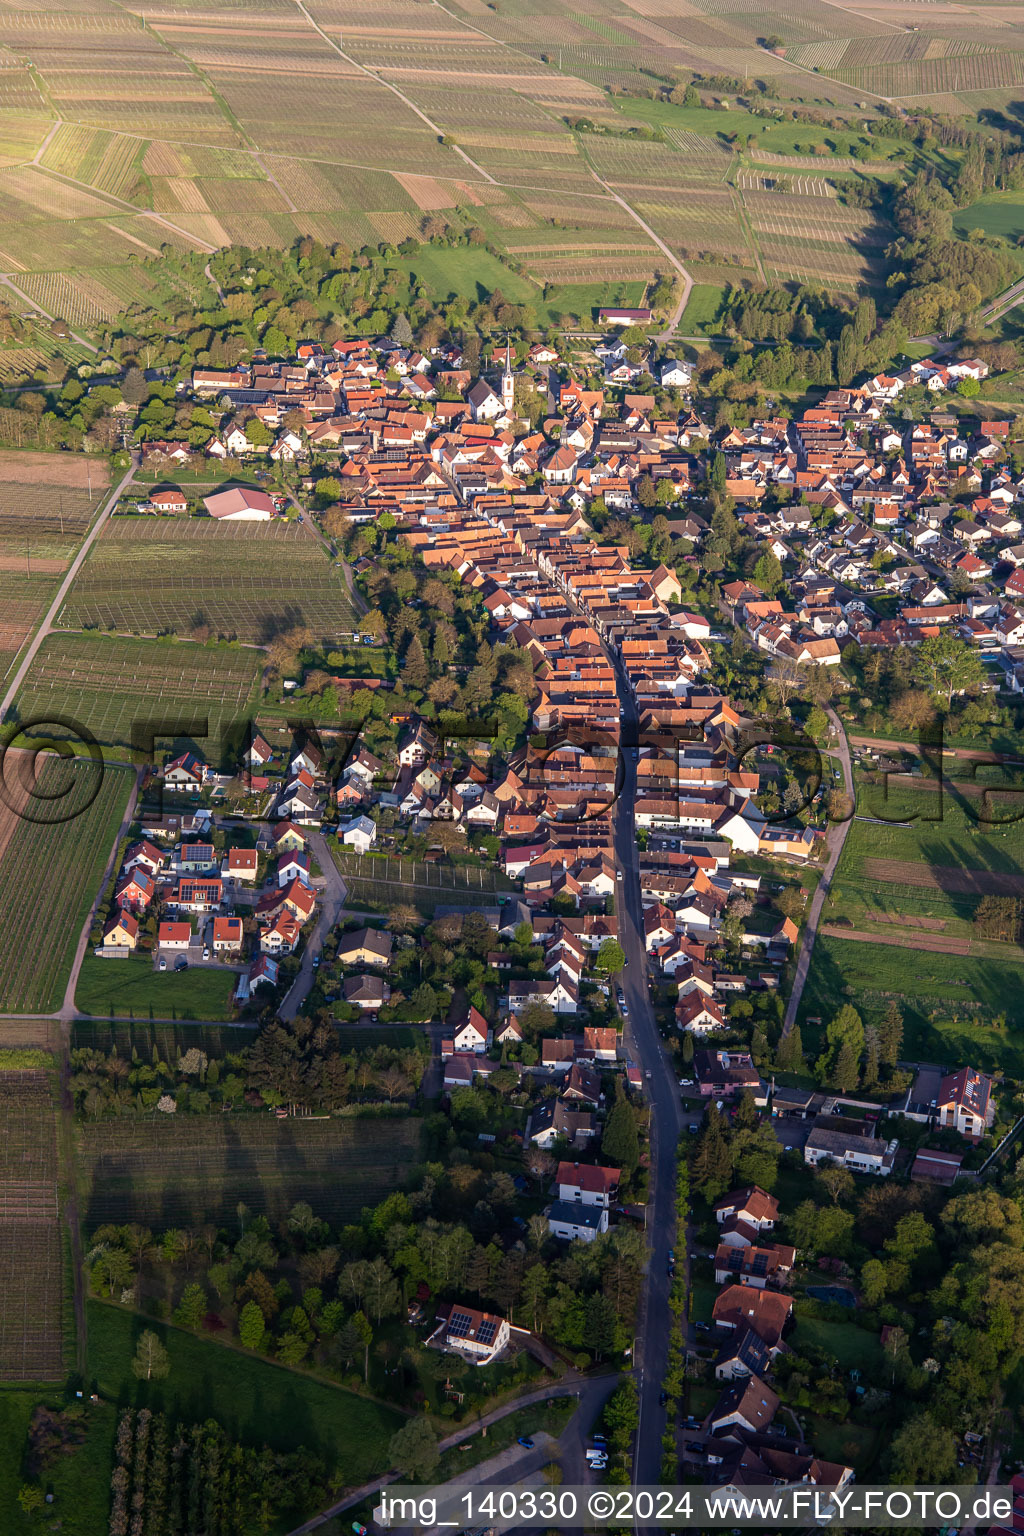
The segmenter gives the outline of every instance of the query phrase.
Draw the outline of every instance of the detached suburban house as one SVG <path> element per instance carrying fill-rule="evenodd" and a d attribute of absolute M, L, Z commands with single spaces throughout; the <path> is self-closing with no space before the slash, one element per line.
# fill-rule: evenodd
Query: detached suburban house
<path fill-rule="evenodd" d="M 508 1344 L 510 1336 L 509 1324 L 505 1319 L 461 1304 L 453 1303 L 441 1309 L 437 1315 L 439 1326 L 428 1342 L 443 1341 L 445 1347 L 467 1357 L 476 1365 L 487 1365 L 497 1358 Z"/>
<path fill-rule="evenodd" d="M 820 1116 L 805 1145 L 804 1160 L 810 1166 L 815 1167 L 822 1162 L 833 1161 L 857 1173 L 887 1176 L 893 1171 L 898 1143 L 894 1140 L 888 1144 L 872 1135 L 868 1123 L 831 1116 Z"/>
<path fill-rule="evenodd" d="M 968 1066 L 942 1079 L 937 1099 L 936 1112 L 939 1126 L 956 1130 L 968 1140 L 981 1141 L 994 1118 L 994 1107 L 991 1096 L 992 1081 L 989 1077 Z"/>
<path fill-rule="evenodd" d="M 365 965 L 384 966 L 390 961 L 392 949 L 392 939 L 390 934 L 375 929 L 363 928 L 342 936 L 338 945 L 338 961 L 347 966 L 361 966 Z"/>
<path fill-rule="evenodd" d="M 556 1178 L 560 1197 L 548 1210 L 549 1228 L 554 1236 L 570 1240 L 593 1241 L 595 1236 L 608 1230 L 610 1205 L 617 1194 L 620 1175 L 616 1169 L 562 1162 L 558 1167 Z"/>

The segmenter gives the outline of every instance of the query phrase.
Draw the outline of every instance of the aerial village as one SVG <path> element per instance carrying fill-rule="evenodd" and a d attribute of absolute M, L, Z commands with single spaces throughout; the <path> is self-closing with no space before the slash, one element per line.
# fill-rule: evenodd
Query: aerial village
<path fill-rule="evenodd" d="M 568 377 L 555 345 L 496 343 L 476 377 L 454 343 L 425 354 L 363 339 L 301 346 L 294 361 L 193 373 L 193 396 L 220 403 L 225 421 L 204 452 L 213 457 L 294 464 L 310 489 L 315 464 L 340 478 L 353 525 L 384 518 L 420 563 L 479 591 L 495 637 L 527 653 L 536 683 L 526 737 L 502 755 L 475 741 L 448 742 L 429 718 L 405 718 L 389 761 L 357 741 L 343 750 L 254 733 L 236 769 L 259 809 L 228 816 L 217 798 L 230 779 L 190 751 L 163 764 L 164 810 L 139 820 L 94 937 L 113 962 L 145 946 L 157 969 L 230 965 L 239 1009 L 301 1008 L 324 964 L 337 1018 L 386 1024 L 402 999 L 392 963 L 398 950 L 427 940 L 346 912 L 345 872 L 394 845 L 394 827 L 489 838 L 501 890 L 474 902 L 458 892 L 432 915 L 453 940 L 485 919 L 489 1008 L 458 1006 L 437 1023 L 441 1092 L 450 1096 L 511 1067 L 526 1098 L 523 1158 L 545 1177 L 549 1232 L 585 1244 L 643 1207 L 644 1176 L 601 1161 L 602 1133 L 621 1098 L 636 1106 L 642 1139 L 649 1084 L 631 1052 L 622 970 L 628 959 L 614 829 L 628 759 L 642 907 L 642 957 L 663 1035 L 673 1039 L 686 1133 L 699 1137 L 708 1117 L 763 1126 L 803 1167 L 885 1178 L 901 1165 L 901 1124 L 955 1132 L 965 1150 L 982 1140 L 994 1118 L 992 1080 L 968 1065 L 944 1074 L 920 1064 L 897 1103 L 784 1086 L 758 1064 L 759 1021 L 781 1015 L 803 914 L 799 876 L 825 861 L 827 824 L 820 796 L 797 815 L 769 815 L 758 802 L 775 769 L 727 693 L 710 681 L 710 644 L 739 632 L 780 668 L 837 668 L 848 644 L 885 651 L 949 629 L 978 650 L 1002 688 L 1024 691 L 1024 482 L 1006 467 L 1007 420 L 968 420 L 942 397 L 989 372 L 978 358 L 922 363 L 830 393 L 799 417 L 717 427 L 700 419 L 692 366 L 635 340 L 650 314 L 623 310 L 602 317 L 627 331 L 595 345 L 602 386 Z M 800 1346 L 787 1288 L 801 1253 L 773 1238 L 781 1201 L 753 1182 L 710 1199 L 716 1240 L 704 1257 L 717 1289 L 710 1320 L 698 1324 L 693 1357 L 718 1394 L 707 1416 L 686 1422 L 685 1468 L 712 1483 L 846 1483 L 854 1469 L 817 1455 L 786 1423 L 773 1382 L 780 1358 Z M 688 583 L 668 564 L 593 537 L 593 512 L 655 516 L 700 559 L 711 529 L 687 503 L 711 475 L 783 574 L 770 593 L 750 579 L 727 582 L 714 616 L 687 605 Z M 204 510 L 214 518 L 259 522 L 282 514 L 282 497 L 244 484 L 212 493 Z M 463 1308 L 452 1314 L 453 1342 L 488 1335 L 475 1354 L 490 1361 L 508 1337 L 507 1323 Z M 912 1178 L 952 1184 L 964 1156 L 944 1138 L 910 1156 Z M 203 450 L 149 442 L 144 457 L 168 476 Z M 936 402 L 924 420 L 902 420 L 900 395 L 924 386 Z M 185 499 L 164 488 L 137 511 L 181 516 Z M 523 422 L 524 390 L 542 399 L 536 427 Z M 629 392 L 641 374 L 658 380 L 658 394 Z"/>

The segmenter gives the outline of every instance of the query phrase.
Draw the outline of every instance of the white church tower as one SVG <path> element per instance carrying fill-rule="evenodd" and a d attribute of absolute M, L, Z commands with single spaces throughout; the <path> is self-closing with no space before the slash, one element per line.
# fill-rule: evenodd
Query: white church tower
<path fill-rule="evenodd" d="M 507 334 L 506 343 L 506 355 L 505 366 L 502 378 L 502 402 L 506 414 L 512 414 L 514 406 L 514 379 L 512 369 L 512 358 L 510 340 Z"/>

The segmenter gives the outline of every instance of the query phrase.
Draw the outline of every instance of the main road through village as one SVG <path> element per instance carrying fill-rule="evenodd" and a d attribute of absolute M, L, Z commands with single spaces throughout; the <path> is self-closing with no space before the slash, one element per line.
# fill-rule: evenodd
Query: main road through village
<path fill-rule="evenodd" d="M 673 1066 L 664 1048 L 651 1003 L 647 972 L 635 816 L 637 777 L 636 751 L 638 720 L 633 694 L 618 655 L 609 649 L 621 705 L 621 785 L 615 808 L 614 839 L 616 867 L 622 878 L 617 884 L 616 909 L 620 941 L 627 963 L 620 977 L 628 1013 L 626 1041 L 645 1072 L 644 1089 L 650 1108 L 649 1156 L 650 1162 L 646 1226 L 649 1261 L 640 1301 L 634 1359 L 640 1414 L 634 1462 L 635 1483 L 658 1483 L 666 1412 L 659 1403 L 673 1317 L 669 1309 L 668 1253 L 676 1243 L 680 1262 L 685 1264 L 685 1232 L 674 1234 L 676 1148 L 683 1122 L 679 1092 Z"/>

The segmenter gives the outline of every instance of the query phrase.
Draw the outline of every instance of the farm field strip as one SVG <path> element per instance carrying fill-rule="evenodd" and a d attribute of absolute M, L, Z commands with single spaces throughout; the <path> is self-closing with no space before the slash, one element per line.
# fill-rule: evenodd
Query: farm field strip
<path fill-rule="evenodd" d="M 800 174 L 785 178 L 786 194 L 802 197 L 830 198 L 835 196 L 834 188 L 824 178 Z M 772 193 L 776 196 L 781 195 L 772 191 L 779 185 L 779 177 L 768 177 L 763 173 L 741 169 L 736 175 L 735 184 L 741 191 L 754 193 L 759 192 Z"/>
<path fill-rule="evenodd" d="M 48 826 L 26 818 L 24 808 L 0 860 L 0 960 L 5 1012 L 52 1012 L 62 1003 L 75 946 L 128 798 L 133 778 L 124 770 L 107 767 L 104 773 L 94 762 L 78 759 L 70 761 L 47 755 L 37 783 L 40 795 L 49 795 L 68 819 Z M 41 914 L 45 914 L 45 943 L 39 944 Z M 50 814 L 44 805 L 35 810 L 30 805 L 27 814 Z"/>
<path fill-rule="evenodd" d="M 54 720 L 55 715 L 76 720 L 106 746 L 128 748 L 134 721 L 208 718 L 211 733 L 215 737 L 221 726 L 244 716 L 254 693 L 259 662 L 255 652 L 204 648 L 162 641 L 113 638 L 74 633 L 55 633 L 45 638 L 16 700 L 21 719 Z M 55 726 L 50 735 L 62 733 Z"/>
<path fill-rule="evenodd" d="M 266 644 L 282 629 L 304 622 L 328 640 L 351 632 L 354 610 L 347 585 L 320 548 L 296 523 L 272 523 L 263 531 L 246 530 L 205 520 L 118 517 L 104 529 L 77 578 L 57 621 L 66 629 L 96 626 L 141 634 L 186 633 L 201 625 L 221 636 L 251 644 Z"/>
<path fill-rule="evenodd" d="M 159 1117 L 155 1120 L 84 1123 L 76 1128 L 76 1156 L 86 1222 L 91 1226 L 107 1221 L 141 1220 L 159 1226 L 233 1220 L 240 1198 L 255 1211 L 281 1219 L 296 1199 L 307 1199 L 318 1215 L 334 1224 L 356 1219 L 364 1205 L 372 1205 L 403 1183 L 419 1157 L 421 1121 L 407 1116 L 294 1118 L 282 1120 L 265 1113 L 218 1116 Z"/>
<path fill-rule="evenodd" d="M 58 1196 L 57 1108 L 50 1079 L 44 1071 L 0 1072 L 0 1350 L 0 1380 L 58 1380 L 63 1374 L 62 1342 L 63 1252 Z"/>

